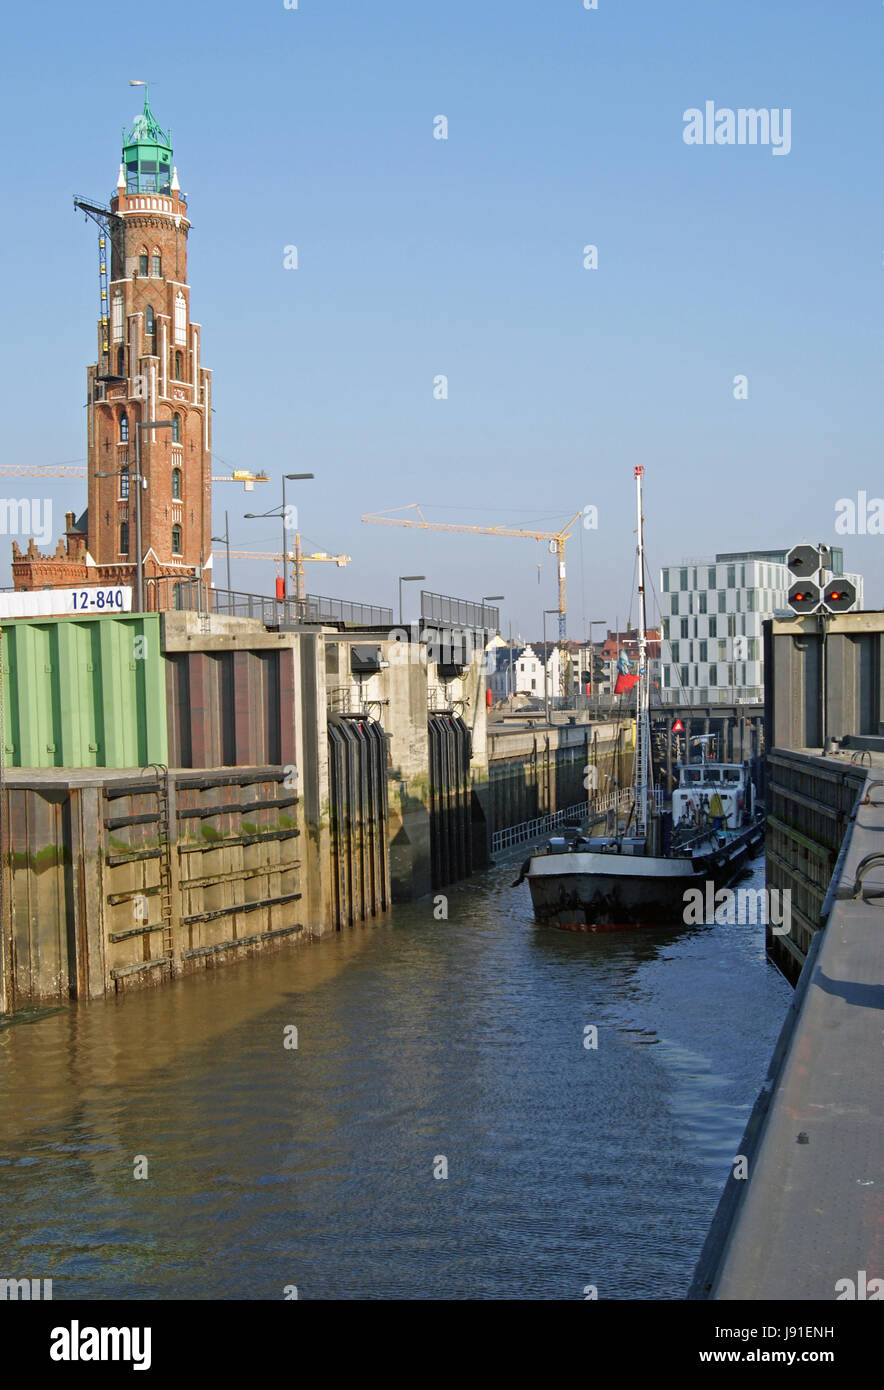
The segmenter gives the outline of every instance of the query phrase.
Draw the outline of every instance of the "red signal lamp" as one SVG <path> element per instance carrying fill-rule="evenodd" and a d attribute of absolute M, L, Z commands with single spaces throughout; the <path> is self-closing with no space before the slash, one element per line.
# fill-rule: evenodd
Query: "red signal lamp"
<path fill-rule="evenodd" d="M 817 584 L 806 582 L 794 584 L 788 591 L 787 602 L 795 613 L 804 614 L 815 612 L 818 608 L 820 603 L 820 592 Z"/>
<path fill-rule="evenodd" d="M 823 593 L 823 603 L 832 613 L 847 612 L 856 606 L 857 594 L 855 585 L 851 581 L 843 579 L 830 581 Z"/>

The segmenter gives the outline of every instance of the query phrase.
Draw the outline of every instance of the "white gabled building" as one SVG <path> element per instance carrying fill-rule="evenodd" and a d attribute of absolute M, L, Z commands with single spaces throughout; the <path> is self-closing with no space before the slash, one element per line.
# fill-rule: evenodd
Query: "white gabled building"
<path fill-rule="evenodd" d="M 795 579 L 785 564 L 788 550 L 719 553 L 713 559 L 695 560 L 660 570 L 660 604 L 663 630 L 662 635 L 660 698 L 663 704 L 760 703 L 764 697 L 762 622 L 787 605 L 787 594 Z M 857 591 L 857 608 L 863 605 L 862 576 L 843 573 L 843 549 L 832 547 L 833 574 L 851 580 Z"/>
<path fill-rule="evenodd" d="M 559 694 L 560 653 L 557 648 L 550 647 L 548 663 L 545 667 L 542 657 L 531 645 L 521 646 L 499 646 L 495 646 L 496 668 L 489 676 L 488 683 L 495 701 L 506 698 L 510 693 L 531 695 L 543 701 L 544 695 L 544 673 L 547 669 L 548 692 L 551 700 Z"/>

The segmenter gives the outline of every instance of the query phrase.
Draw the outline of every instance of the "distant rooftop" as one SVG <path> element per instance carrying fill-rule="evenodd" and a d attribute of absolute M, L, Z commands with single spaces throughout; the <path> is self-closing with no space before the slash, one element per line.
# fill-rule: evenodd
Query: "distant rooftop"
<path fill-rule="evenodd" d="M 758 562 L 785 564 L 789 552 L 795 546 L 790 546 L 780 549 L 758 550 L 739 552 L 724 552 L 709 556 L 683 557 L 680 563 L 681 567 L 692 565 L 711 565 L 727 563 L 760 561 Z M 836 575 L 843 575 L 843 547 L 830 546 L 832 564 L 831 571 Z M 663 565 L 663 569 L 679 568 L 679 565 Z"/>

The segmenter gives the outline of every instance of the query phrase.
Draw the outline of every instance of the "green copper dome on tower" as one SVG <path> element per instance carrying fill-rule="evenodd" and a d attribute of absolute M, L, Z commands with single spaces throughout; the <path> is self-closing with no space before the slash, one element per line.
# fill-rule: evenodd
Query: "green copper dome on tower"
<path fill-rule="evenodd" d="M 172 163 L 171 132 L 163 132 L 150 109 L 148 92 L 146 86 L 143 112 L 136 117 L 128 134 L 123 131 L 122 163 L 125 173 L 127 194 L 140 193 L 167 193 L 171 192 Z"/>

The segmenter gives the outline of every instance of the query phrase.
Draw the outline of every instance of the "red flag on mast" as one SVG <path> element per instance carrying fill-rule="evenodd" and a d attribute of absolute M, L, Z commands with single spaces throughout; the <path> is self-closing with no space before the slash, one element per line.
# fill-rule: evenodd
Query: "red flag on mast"
<path fill-rule="evenodd" d="M 619 673 L 617 676 L 614 688 L 614 694 L 620 694 L 628 691 L 639 681 L 639 676 L 635 674 Z"/>

